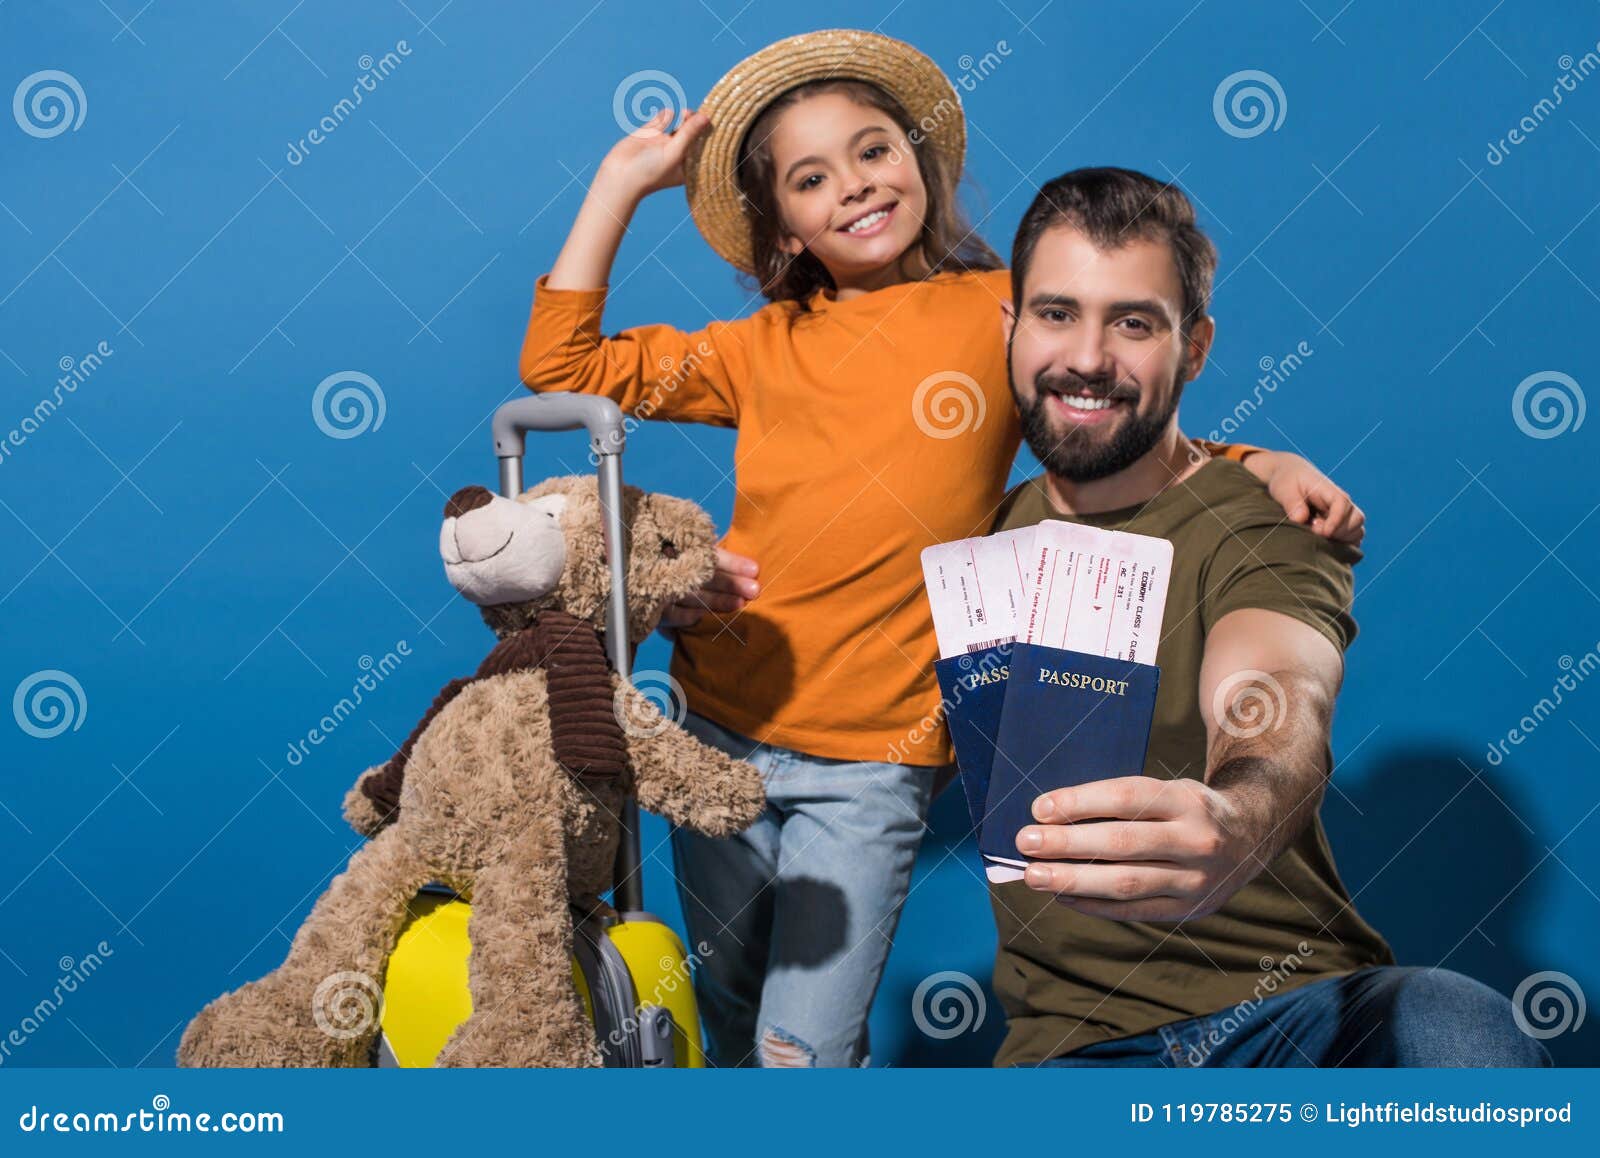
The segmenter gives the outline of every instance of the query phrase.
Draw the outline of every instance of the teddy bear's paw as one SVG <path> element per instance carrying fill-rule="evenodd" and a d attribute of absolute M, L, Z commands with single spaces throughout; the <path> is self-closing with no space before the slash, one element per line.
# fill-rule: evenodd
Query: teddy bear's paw
<path fill-rule="evenodd" d="M 362 774 L 356 783 L 347 793 L 343 802 L 343 816 L 355 831 L 367 837 L 373 837 L 394 819 L 394 811 L 381 805 L 367 794 L 366 787 L 383 772 L 383 766 L 374 766 Z"/>
<path fill-rule="evenodd" d="M 695 816 L 687 822 L 690 826 L 709 836 L 722 838 L 744 830 L 760 818 L 767 806 L 762 774 L 753 766 L 741 761 L 733 760 L 728 763 L 727 770 L 716 792 L 707 792 Z"/>
<path fill-rule="evenodd" d="M 734 774 L 733 789 L 730 794 L 729 819 L 732 825 L 732 831 L 740 831 L 748 827 L 761 817 L 767 804 L 763 775 L 756 767 L 742 761 L 734 761 Z"/>
<path fill-rule="evenodd" d="M 319 985 L 309 987 L 286 980 L 283 974 L 273 974 L 213 1000 L 197 1015 L 184 1032 L 178 1051 L 178 1064 L 187 1067 L 288 1067 L 290 1068 L 367 1066 L 370 1044 L 378 1029 L 376 994 L 368 1001 L 370 982 L 353 995 L 345 992 L 351 988 L 337 973 Z"/>

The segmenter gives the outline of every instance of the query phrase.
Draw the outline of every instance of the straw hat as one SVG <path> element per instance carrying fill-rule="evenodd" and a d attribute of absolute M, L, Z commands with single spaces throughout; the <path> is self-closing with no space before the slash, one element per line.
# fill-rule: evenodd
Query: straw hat
<path fill-rule="evenodd" d="M 713 126 L 695 142 L 684 159 L 686 193 L 695 223 L 709 244 L 728 262 L 747 273 L 754 270 L 749 233 L 735 172 L 740 146 L 751 125 L 772 99 L 805 82 L 824 79 L 856 79 L 876 84 L 900 103 L 955 178 L 959 176 L 964 159 L 965 128 L 959 95 L 935 62 L 906 43 L 872 32 L 856 30 L 827 30 L 803 34 L 775 42 L 742 61 L 719 80 L 699 106 Z"/>

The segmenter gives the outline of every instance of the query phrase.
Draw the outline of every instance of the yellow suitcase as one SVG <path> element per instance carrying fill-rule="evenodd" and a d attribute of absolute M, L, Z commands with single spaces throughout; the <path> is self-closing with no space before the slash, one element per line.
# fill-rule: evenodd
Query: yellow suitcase
<path fill-rule="evenodd" d="M 576 922 L 573 978 L 607 1067 L 703 1067 L 705 1062 L 689 971 L 692 961 L 673 929 L 649 913 L 633 912 Z M 399 938 L 386 975 L 376 1061 L 379 1066 L 430 1067 L 455 1028 L 471 1013 L 468 973 L 470 904 L 442 886 L 428 886 L 411 906 L 413 914 Z"/>
<path fill-rule="evenodd" d="M 575 920 L 573 977 L 608 1067 L 704 1067 L 705 1061 L 689 972 L 692 962 L 674 931 L 643 908 L 637 809 L 631 800 L 625 810 L 614 879 L 619 882 L 612 899 L 617 914 Z M 430 1067 L 450 1035 L 471 1011 L 468 974 L 470 903 L 442 886 L 428 886 L 417 898 L 388 965 L 375 1062 L 381 1066 Z M 522 462 L 526 432 L 587 429 L 598 475 L 611 584 L 608 623 L 626 622 L 626 540 L 622 520 L 621 457 L 626 429 L 618 406 L 608 399 L 565 393 L 551 393 L 521 398 L 498 407 L 491 424 L 503 496 L 514 497 L 522 491 Z M 626 678 L 632 665 L 626 632 L 606 632 L 606 647 L 612 666 Z"/>

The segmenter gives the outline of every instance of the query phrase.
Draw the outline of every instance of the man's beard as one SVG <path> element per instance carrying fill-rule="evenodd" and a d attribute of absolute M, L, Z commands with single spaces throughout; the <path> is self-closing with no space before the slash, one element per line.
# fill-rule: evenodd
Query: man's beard
<path fill-rule="evenodd" d="M 1185 364 L 1180 362 L 1168 403 L 1160 412 L 1146 416 L 1137 412 L 1138 391 L 1120 387 L 1111 376 L 1087 379 L 1074 374 L 1035 376 L 1034 399 L 1026 405 L 1016 390 L 1008 345 L 1008 376 L 1021 418 L 1023 434 L 1032 451 L 1048 471 L 1076 484 L 1093 481 L 1121 472 L 1151 450 L 1162 437 L 1177 408 L 1185 376 Z M 1054 429 L 1047 407 L 1047 395 L 1053 392 L 1074 395 L 1087 390 L 1096 398 L 1111 398 L 1133 402 L 1133 407 L 1116 422 L 1108 435 L 1087 427 L 1067 429 L 1063 434 Z"/>

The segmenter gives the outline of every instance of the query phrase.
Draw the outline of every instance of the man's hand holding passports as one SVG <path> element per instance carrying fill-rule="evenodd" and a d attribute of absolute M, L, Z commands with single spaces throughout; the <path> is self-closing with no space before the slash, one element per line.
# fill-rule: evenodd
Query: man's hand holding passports
<path fill-rule="evenodd" d="M 1178 920 L 1215 911 L 1235 890 L 1224 887 L 1249 855 L 1235 807 L 1227 796 L 1194 779 L 1167 780 L 1137 774 L 1050 791 L 1032 800 L 1034 823 L 1019 830 L 1015 846 L 1033 860 L 1022 878 L 1031 889 L 1055 893 L 1060 901 L 1083 913 L 1122 920 Z"/>
<path fill-rule="evenodd" d="M 1159 678 L 1153 663 L 1171 569 L 1171 544 L 1165 540 L 1060 521 L 1048 521 L 1027 528 L 928 548 L 923 555 L 924 573 L 942 656 L 936 664 L 964 786 L 989 880 L 999 883 L 1021 879 L 1028 861 L 1018 856 L 1017 832 L 1031 820 L 1030 805 L 1042 793 L 1098 778 L 1141 773 Z"/>

